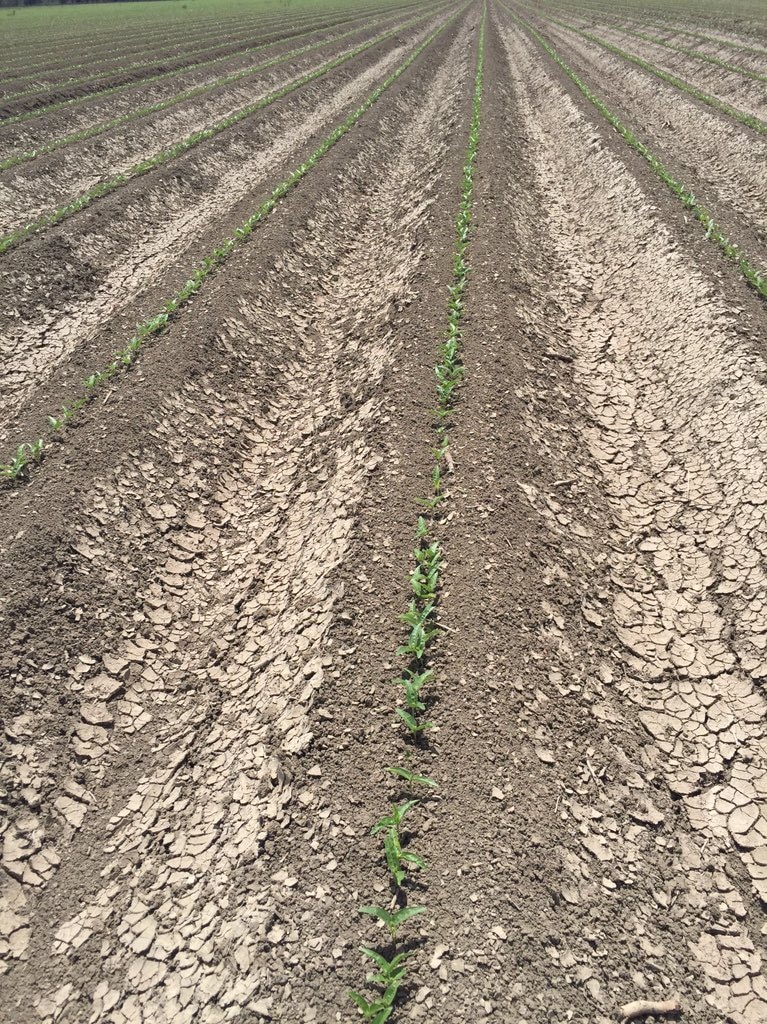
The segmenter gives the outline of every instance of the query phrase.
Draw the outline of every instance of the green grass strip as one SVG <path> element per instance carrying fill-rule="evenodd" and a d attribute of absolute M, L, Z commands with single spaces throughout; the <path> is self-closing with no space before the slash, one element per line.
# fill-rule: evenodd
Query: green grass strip
<path fill-rule="evenodd" d="M 414 564 L 410 577 L 412 596 L 406 613 L 399 617 L 410 628 L 407 640 L 395 653 L 407 660 L 407 667 L 394 683 L 404 691 L 405 706 L 396 706 L 395 712 L 406 727 L 411 741 L 418 745 L 433 723 L 425 720 L 424 692 L 433 682 L 433 670 L 428 667 L 430 644 L 441 633 L 436 620 L 443 562 L 439 541 L 430 539 L 433 523 L 446 496 L 442 480 L 442 466 L 450 464 L 447 418 L 455 403 L 458 387 L 463 377 L 460 325 L 470 270 L 468 252 L 471 231 L 473 192 L 479 142 L 484 72 L 484 47 L 487 12 L 485 4 L 479 32 L 471 120 L 460 190 L 459 212 L 456 219 L 452 283 L 449 287 L 448 326 L 435 371 L 437 382 L 437 421 L 431 494 L 420 502 L 429 511 L 418 518 L 415 534 Z M 373 826 L 372 834 L 382 837 L 385 862 L 397 895 L 395 907 L 360 906 L 359 913 L 384 923 L 390 935 L 390 957 L 364 946 L 361 953 L 377 967 L 377 973 L 366 977 L 367 984 L 378 991 L 374 995 L 352 990 L 347 994 L 368 1024 L 383 1024 L 391 1018 L 400 989 L 407 979 L 411 950 L 397 944 L 399 930 L 408 920 L 427 909 L 407 902 L 405 883 L 414 867 L 421 873 L 428 869 L 422 858 L 405 844 L 400 826 L 406 815 L 411 815 L 421 802 L 420 792 L 437 787 L 431 777 L 412 771 L 412 764 L 384 769 L 401 783 L 407 799 L 396 805 Z"/>
<path fill-rule="evenodd" d="M 725 256 L 739 268 L 743 276 L 762 298 L 767 299 L 767 277 L 764 272 L 755 269 L 750 258 L 741 248 L 730 241 L 708 211 L 698 201 L 693 193 L 675 178 L 665 166 L 633 132 L 623 124 L 567 64 L 545 38 L 533 27 L 498 0 L 500 6 L 525 28 L 549 55 L 585 97 L 604 117 L 624 140 L 640 155 L 644 158 L 657 176 L 695 217 L 705 229 L 706 237 L 716 244 Z"/>
<path fill-rule="evenodd" d="M 272 190 L 270 194 L 249 218 L 207 256 L 200 263 L 180 290 L 164 303 L 160 311 L 138 326 L 132 338 L 104 369 L 91 374 L 84 382 L 85 395 L 64 406 L 59 414 L 47 416 L 48 436 L 58 435 L 96 395 L 101 387 L 133 363 L 148 340 L 162 333 L 214 272 L 225 264 L 238 247 L 242 245 L 265 218 L 269 216 L 280 202 L 344 135 L 348 133 L 388 88 L 398 80 L 424 51 L 466 8 L 462 7 L 443 22 L 354 110 L 336 127 L 305 161 Z M 40 460 L 45 450 L 45 439 L 41 437 L 34 441 L 21 443 L 7 464 L 0 464 L 0 477 L 13 482 L 24 476 L 30 464 Z"/>
<path fill-rule="evenodd" d="M 381 17 L 361 27 L 357 25 L 339 35 L 300 47 L 261 63 L 219 78 L 211 82 L 192 87 L 165 100 L 137 108 L 126 114 L 97 124 L 42 145 L 32 150 L 20 153 L 0 161 L 0 171 L 23 164 L 76 143 L 88 140 L 120 126 L 164 110 L 190 99 L 234 83 L 274 66 L 317 49 L 334 44 L 366 29 L 374 27 L 391 17 Z M 311 29 L 301 35 L 310 35 L 325 29 Z M 431 13 L 438 8 L 431 7 Z"/>
<path fill-rule="evenodd" d="M 327 74 L 378 44 L 389 39 L 404 29 L 426 18 L 420 17 L 404 25 L 400 25 L 352 49 L 238 111 L 208 128 L 195 132 L 179 142 L 135 164 L 126 171 L 100 182 L 76 198 L 0 238 L 0 256 L 37 233 L 60 223 L 88 207 L 97 200 L 114 192 L 129 182 L 187 153 L 200 144 L 216 136 L 289 94 Z"/>
<path fill-rule="evenodd" d="M 141 88 L 158 81 L 164 81 L 232 59 L 238 58 L 305 35 L 307 32 L 283 34 L 270 33 L 270 38 L 265 42 L 188 66 L 109 88 L 92 92 L 80 97 L 55 102 L 51 104 L 5 118 L 0 119 L 0 129 L 5 127 L 24 122 L 64 109 L 68 109 L 90 102 L 115 95 L 133 89 Z M 341 18 L 307 31 L 319 31 L 336 27 L 347 22 L 349 18 Z"/>
<path fill-rule="evenodd" d="M 741 111 L 727 103 L 706 93 L 682 79 L 663 70 L 650 62 L 632 54 L 611 43 L 585 31 L 568 24 L 558 22 L 570 31 L 600 46 L 608 51 L 637 66 L 681 91 L 692 96 L 707 105 L 729 116 L 761 134 L 767 134 L 767 124 L 751 114 Z"/>

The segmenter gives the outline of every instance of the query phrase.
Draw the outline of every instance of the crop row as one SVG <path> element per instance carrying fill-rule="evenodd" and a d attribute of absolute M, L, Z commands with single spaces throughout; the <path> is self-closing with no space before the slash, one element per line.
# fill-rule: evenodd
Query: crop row
<path fill-rule="evenodd" d="M 553 22 L 582 37 L 623 59 L 637 66 L 661 80 L 707 105 L 729 116 L 761 134 L 767 134 L 767 124 L 753 115 L 739 110 L 722 100 L 704 92 L 688 82 L 660 68 L 656 65 L 617 46 L 610 42 L 565 22 L 550 18 Z"/>
<path fill-rule="evenodd" d="M 485 7 L 480 25 L 471 119 L 455 231 L 452 283 L 449 288 L 447 332 L 439 350 L 439 361 L 435 368 L 437 405 L 430 494 L 419 500 L 425 511 L 417 519 L 412 569 L 409 575 L 411 597 L 407 610 L 400 618 L 407 628 L 407 638 L 395 653 L 406 662 L 404 671 L 393 683 L 401 692 L 403 703 L 395 705 L 395 713 L 406 728 L 408 740 L 412 747 L 407 766 L 389 766 L 385 770 L 400 782 L 405 801 L 394 804 L 372 827 L 371 834 L 381 838 L 393 899 L 387 908 L 376 905 L 359 907 L 359 912 L 384 923 L 390 941 L 384 950 L 361 947 L 362 954 L 377 968 L 365 978 L 374 995 L 352 990 L 348 994 L 368 1024 L 384 1024 L 391 1017 L 399 991 L 406 980 L 412 951 L 397 943 L 400 927 L 427 908 L 408 903 L 407 878 L 411 870 L 428 871 L 423 858 L 410 847 L 411 817 L 424 800 L 415 794 L 438 786 L 432 778 L 412 768 L 413 754 L 421 750 L 434 723 L 426 719 L 428 691 L 435 684 L 430 654 L 431 646 L 441 632 L 437 619 L 443 560 L 442 548 L 434 535 L 446 496 L 445 475 L 451 468 L 449 421 L 464 372 L 461 356 L 461 326 L 470 271 L 468 256 L 472 217 L 473 188 L 479 142 L 484 66 Z"/>
<path fill-rule="evenodd" d="M 69 109 L 92 101 L 113 96 L 133 89 L 142 88 L 159 81 L 166 81 L 193 71 L 197 71 L 233 58 L 240 58 L 278 44 L 303 36 L 306 32 L 283 31 L 273 34 L 256 45 L 250 46 L 232 53 L 228 53 L 181 68 L 159 73 L 137 81 L 132 81 L 69 99 L 58 101 L 4 118 L 0 120 L 0 128 L 25 122 L 64 109 Z M 346 16 L 334 21 L 314 26 L 310 31 L 335 28 L 351 20 Z"/>
<path fill-rule="evenodd" d="M 657 177 L 662 181 L 705 230 L 705 237 L 716 244 L 725 257 L 737 266 L 746 280 L 762 298 L 767 299 L 767 275 L 756 267 L 747 253 L 737 245 L 731 242 L 709 212 L 697 199 L 692 191 L 673 176 L 666 166 L 636 135 L 631 128 L 627 127 L 571 68 L 557 52 L 548 40 L 530 24 L 504 4 L 501 0 L 497 0 L 500 6 L 532 36 L 584 96 L 599 112 L 632 149 L 643 157 Z"/>
<path fill-rule="evenodd" d="M 234 84 L 269 68 L 323 47 L 333 45 L 365 29 L 372 28 L 384 21 L 391 20 L 392 14 L 365 23 L 362 27 L 357 24 L 352 28 L 338 35 L 299 47 L 270 59 L 175 94 L 169 98 L 137 108 L 125 114 L 96 124 L 46 143 L 31 150 L 15 154 L 0 162 L 0 171 L 15 167 L 60 150 L 70 145 L 91 139 L 113 129 L 170 108 L 188 100 Z M 298 36 L 291 37 L 295 40 L 327 29 L 324 25 L 322 29 L 312 28 Z M 266 43 L 258 49 L 267 49 L 284 41 Z M 360 19 L 347 19 L 356 23 Z"/>
<path fill-rule="evenodd" d="M 620 32 L 670 50 L 716 66 L 733 73 L 756 80 L 767 82 L 767 76 L 706 53 L 701 50 L 679 46 L 654 36 L 621 26 Z M 563 22 L 559 22 L 553 18 L 549 19 L 568 28 L 573 28 Z"/>
<path fill-rule="evenodd" d="M 298 183 L 404 73 L 433 41 L 466 9 L 462 8 L 446 19 L 420 43 L 400 65 L 383 80 L 325 139 L 306 160 L 272 190 L 269 195 L 246 221 L 201 261 L 181 289 L 165 302 L 159 312 L 139 325 L 131 339 L 102 370 L 94 372 L 84 382 L 84 394 L 66 403 L 58 413 L 47 417 L 47 430 L 33 442 L 22 443 L 8 462 L 0 465 L 0 478 L 15 482 L 24 477 L 30 466 L 45 455 L 47 438 L 61 437 L 63 431 L 99 392 L 101 388 L 123 371 L 131 367 L 148 340 L 163 333 L 180 312 L 199 291 L 207 279 L 228 261 L 231 256 Z"/>
<path fill-rule="evenodd" d="M 50 58 L 66 51 L 65 47 L 78 46 L 78 52 L 88 52 L 88 48 L 114 47 L 115 38 L 124 39 L 127 44 L 140 45 L 142 39 L 165 39 L 179 34 L 184 35 L 187 30 L 194 32 L 205 32 L 224 24 L 237 26 L 239 20 L 233 16 L 220 13 L 208 18 L 197 16 L 188 11 L 191 17 L 186 17 L 180 23 L 172 13 L 170 18 L 165 17 L 170 8 L 155 9 L 162 17 L 149 19 L 138 17 L 131 11 L 124 26 L 113 16 L 103 20 L 102 25 L 90 32 L 86 30 L 86 15 L 96 11 L 84 9 L 69 19 L 68 32 L 65 20 L 59 19 L 55 32 L 51 32 L 51 23 L 37 30 L 29 21 L 18 37 L 13 42 L 13 48 L 8 51 L 9 60 L 2 67 L 23 63 L 28 58 L 44 55 Z M 273 5 L 260 13 L 278 13 Z"/>
<path fill-rule="evenodd" d="M 94 75 L 54 82 L 42 87 L 37 86 L 27 90 L 2 96 L 0 102 L 4 104 L 32 95 L 37 95 L 112 78 L 144 69 L 153 69 L 164 64 L 166 60 L 152 56 L 151 59 L 107 69 Z M 260 24 L 257 31 L 253 28 L 242 37 L 223 36 L 212 48 L 210 44 L 180 53 L 168 59 L 175 61 L 187 61 L 185 69 L 197 67 L 197 62 L 191 59 L 201 54 L 208 54 L 225 48 L 227 56 L 240 52 L 239 44 L 244 43 L 243 50 L 255 41 L 263 39 L 265 34 Z M 305 30 L 307 21 L 316 27 L 317 20 L 315 15 L 307 15 L 292 21 L 290 27 Z M 319 28 L 332 27 L 339 22 L 321 20 Z M 275 26 L 284 31 L 284 23 L 278 21 Z M 341 23 L 350 20 L 347 13 Z"/>
<path fill-rule="evenodd" d="M 178 142 L 138 162 L 124 172 L 105 179 L 65 204 L 0 237 L 0 255 L 23 242 L 34 234 L 58 224 L 88 207 L 97 200 L 114 192 L 136 178 L 156 169 L 189 152 L 202 143 L 211 139 L 291 93 L 327 74 L 375 46 L 390 39 L 401 31 L 426 19 L 428 14 L 397 26 L 349 50 L 256 101 L 251 103 L 207 128 L 196 131 Z"/>
<path fill-rule="evenodd" d="M 749 46 L 741 40 L 735 41 L 707 34 L 703 31 L 692 28 L 683 28 L 676 24 L 646 18 L 640 23 L 645 27 L 649 26 L 655 29 L 685 36 L 710 43 L 717 46 L 725 46 L 746 53 L 751 53 L 767 57 L 767 49 Z M 614 18 L 622 22 L 629 18 L 635 21 L 637 9 L 628 7 L 612 7 L 608 8 L 592 6 L 587 9 L 594 16 Z M 576 9 L 569 9 L 569 13 L 583 16 L 583 7 Z M 617 11 L 622 10 L 628 12 L 622 16 Z M 690 25 L 689 19 L 685 19 L 685 24 Z"/>
<path fill-rule="evenodd" d="M 152 60 L 165 60 L 183 56 L 178 50 L 179 46 L 190 47 L 201 40 L 206 42 L 219 38 L 229 40 L 239 32 L 252 32 L 256 26 L 260 31 L 276 22 L 285 25 L 285 18 L 279 15 L 269 18 L 247 18 L 236 24 L 228 23 L 224 28 L 220 23 L 197 31 L 191 31 L 180 27 L 166 37 L 153 36 L 151 50 L 147 44 L 146 34 L 132 43 L 126 39 L 121 46 L 113 46 L 102 54 L 91 54 L 90 58 L 74 64 L 66 61 L 52 66 L 46 61 L 31 63 L 25 62 L 21 73 L 0 77 L 0 87 L 14 81 L 30 79 L 64 70 L 71 72 L 107 63 L 119 55 L 120 59 L 136 54 L 146 55 L 148 51 L 152 53 Z M 117 73 L 127 67 L 109 69 Z M 82 47 L 77 54 L 83 55 Z"/>

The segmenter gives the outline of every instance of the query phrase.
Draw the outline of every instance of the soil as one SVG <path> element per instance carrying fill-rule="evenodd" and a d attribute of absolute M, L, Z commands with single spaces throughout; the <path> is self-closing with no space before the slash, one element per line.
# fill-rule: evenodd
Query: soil
<path fill-rule="evenodd" d="M 159 170 L 154 170 L 2 255 L 2 451 L 29 439 L 238 224 L 451 13 L 458 15 L 286 197 L 125 373 L 115 378 L 18 484 L 0 485 L 0 695 L 4 750 L 0 760 L 0 1003 L 10 1024 L 217 1024 L 224 1021 L 318 1024 L 359 1019 L 345 991 L 365 987 L 360 945 L 388 949 L 383 933 L 357 909 L 393 897 L 373 823 L 406 792 L 385 768 L 407 762 L 439 783 L 412 815 L 407 842 L 429 866 L 407 880 L 408 902 L 427 908 L 402 929 L 413 964 L 391 1020 L 609 1023 L 633 1000 L 681 1000 L 683 1022 L 764 1024 L 767 851 L 765 418 L 767 308 L 641 158 L 625 145 L 508 9 L 491 0 L 486 14 L 485 75 L 462 351 L 465 375 L 451 418 L 447 497 L 434 527 L 444 555 L 425 740 L 410 745 L 394 712 L 419 496 L 429 493 L 435 434 L 434 366 L 444 334 L 482 5 L 441 9 Z M 764 252 L 763 152 L 758 136 L 541 17 L 534 21 L 574 70 L 702 196 L 719 223 Z M 123 166 L 138 138 L 125 129 L 0 174 L 23 215 Z M 267 72 L 211 101 L 157 114 L 145 127 L 160 146 L 385 29 L 414 15 L 381 7 L 355 36 Z M 700 31 L 758 45 L 760 25 L 699 16 Z M 578 21 L 617 41 L 615 21 L 589 10 Z"/>

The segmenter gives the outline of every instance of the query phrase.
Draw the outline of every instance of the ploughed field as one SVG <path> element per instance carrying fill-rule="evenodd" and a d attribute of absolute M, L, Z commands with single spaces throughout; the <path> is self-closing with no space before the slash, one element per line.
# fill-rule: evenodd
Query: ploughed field
<path fill-rule="evenodd" d="M 767 430 L 767 23 L 750 5 L 549 3 L 516 0 L 212 5 L 192 1 L 0 13 L 5 42 L 0 63 L 0 662 L 3 752 L 0 756 L 0 1019 L 16 1024 L 400 1021 L 606 1024 L 624 1019 L 764 1024 L 767 1019 L 767 701 Z"/>

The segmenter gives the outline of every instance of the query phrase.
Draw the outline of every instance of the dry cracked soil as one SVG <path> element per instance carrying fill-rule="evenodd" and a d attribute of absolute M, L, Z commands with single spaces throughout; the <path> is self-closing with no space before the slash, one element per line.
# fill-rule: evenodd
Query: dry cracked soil
<path fill-rule="evenodd" d="M 405 764 L 436 780 L 402 835 L 428 866 L 408 874 L 407 900 L 424 908 L 401 932 L 411 966 L 389 1019 L 440 1024 L 665 1021 L 659 1002 L 688 1024 L 767 1024 L 767 865 L 767 287 L 763 296 L 583 92 L 591 90 L 696 198 L 757 270 L 767 267 L 767 182 L 764 134 L 595 41 L 597 36 L 737 110 L 764 117 L 765 20 L 663 6 L 647 12 L 472 0 L 466 5 L 397 3 L 291 11 L 197 10 L 183 23 L 150 12 L 121 38 L 95 19 L 79 35 L 63 20 L 59 41 L 17 33 L 0 67 L 2 233 L 39 223 L 0 252 L 0 437 L 4 457 L 40 435 L 44 457 L 0 489 L 0 807 L 0 1021 L 9 1024 L 327 1024 L 361 1019 L 345 992 L 365 985 L 360 945 L 391 948 L 361 904 L 396 905 L 374 822 L 410 791 L 385 768 Z M 427 712 L 435 726 L 414 744 L 395 714 L 416 523 L 435 467 L 435 366 L 444 337 L 479 47 L 484 61 L 458 396 L 449 413 L 442 505 L 427 517 L 442 556 Z M 144 348 L 135 363 L 90 392 L 82 387 L 294 170 L 310 161 L 310 169 Z M 382 84 L 380 95 L 315 163 L 312 153 Z M 90 401 L 59 431 L 46 419 L 83 395 Z"/>

